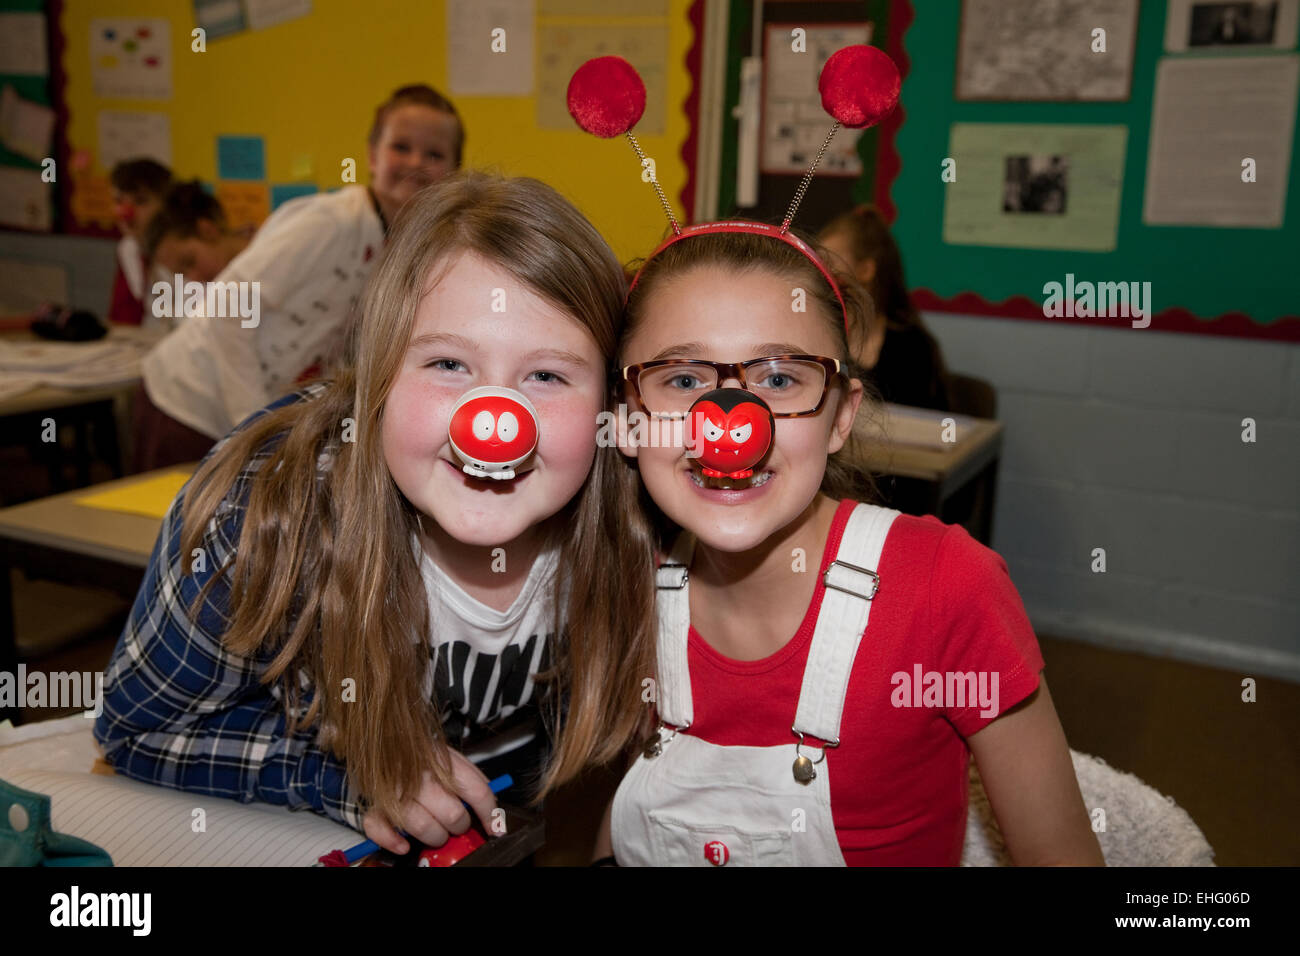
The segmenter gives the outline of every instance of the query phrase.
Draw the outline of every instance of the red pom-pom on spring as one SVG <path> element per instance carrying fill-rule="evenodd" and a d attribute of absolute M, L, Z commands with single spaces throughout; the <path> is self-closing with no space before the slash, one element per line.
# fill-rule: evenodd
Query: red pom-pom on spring
<path fill-rule="evenodd" d="M 893 110 L 899 98 L 901 78 L 897 67 L 891 58 L 878 48 L 865 45 L 854 45 L 839 50 L 828 59 L 821 73 L 819 87 L 823 106 L 830 115 L 848 128 L 865 128 L 876 124 Z"/>
<path fill-rule="evenodd" d="M 627 132 L 638 122 L 644 112 L 646 101 L 646 88 L 635 68 L 624 59 L 614 56 L 606 56 L 588 60 L 572 75 L 567 92 L 567 104 L 570 113 L 581 128 L 601 138 L 611 138 Z"/>

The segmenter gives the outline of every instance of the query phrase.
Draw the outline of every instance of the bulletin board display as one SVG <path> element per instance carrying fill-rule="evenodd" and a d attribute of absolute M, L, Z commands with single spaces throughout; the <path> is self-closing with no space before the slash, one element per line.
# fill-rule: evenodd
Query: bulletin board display
<path fill-rule="evenodd" d="M 46 9 L 42 0 L 0 0 L 0 228 L 48 232 L 53 225 L 58 180 L 51 182 L 44 160 L 55 155 L 56 135 Z"/>
<path fill-rule="evenodd" d="M 904 0 L 890 4 L 890 35 L 900 41 L 887 47 L 904 73 L 900 107 L 882 126 L 875 180 L 860 179 L 854 195 L 862 201 L 874 200 L 893 219 L 892 230 L 901 250 L 915 304 L 923 310 L 1125 327 L 1129 319 L 1116 317 L 1044 316 L 1047 284 L 1150 283 L 1151 329 L 1300 342 L 1300 296 L 1295 287 L 1295 254 L 1300 245 L 1300 123 L 1293 128 L 1281 225 L 1274 228 L 1153 225 L 1143 219 L 1158 64 L 1172 56 L 1165 48 L 1167 3 L 1140 2 L 1133 53 L 1131 85 L 1127 100 L 1058 102 L 958 100 L 957 62 L 962 18 L 962 0 L 929 0 L 917 10 Z M 1026 200 L 1052 213 L 1064 201 L 1102 221 L 1082 224 L 1083 233 L 1062 241 L 1093 247 L 1064 249 L 1014 245 L 1022 239 L 995 233 L 980 238 L 978 217 L 958 217 L 979 241 L 952 243 L 954 184 L 942 181 L 943 160 L 953 158 L 957 180 L 980 172 L 966 160 L 986 153 L 988 136 L 1009 137 L 1005 151 L 1052 163 L 1050 142 L 1073 142 L 1083 161 L 1070 174 L 1080 183 L 1091 166 L 1093 191 Z M 1002 211 L 996 198 L 988 208 L 987 222 L 995 226 Z M 1113 163 L 1116 178 L 1095 172 Z M 1225 58 L 1243 53 L 1211 51 Z"/>
<path fill-rule="evenodd" d="M 540 178 L 574 201 L 625 261 L 655 247 L 667 224 L 635 155 L 625 141 L 604 141 L 581 131 L 558 103 L 572 69 L 586 54 L 618 53 L 641 65 L 652 99 L 636 134 L 666 191 L 690 217 L 694 190 L 694 140 L 703 0 L 537 0 L 532 4 L 508 4 L 504 52 L 489 52 L 492 5 L 450 0 L 413 4 L 404 0 L 260 0 L 216 4 L 170 0 L 63 0 L 55 5 L 62 76 L 58 93 L 67 137 L 62 164 L 71 181 L 64 200 L 66 232 L 111 235 L 112 211 L 107 177 L 113 162 L 143 152 L 167 163 L 178 177 L 209 183 L 237 222 L 258 222 L 288 198 L 343 186 L 344 162 L 355 160 L 356 182 L 368 183 L 367 138 L 376 107 L 401 85 L 426 82 L 454 102 L 467 132 L 463 165 Z M 194 51 L 192 34 L 201 17 L 206 29 L 206 51 Z M 482 57 L 464 56 L 465 43 L 482 43 Z"/>

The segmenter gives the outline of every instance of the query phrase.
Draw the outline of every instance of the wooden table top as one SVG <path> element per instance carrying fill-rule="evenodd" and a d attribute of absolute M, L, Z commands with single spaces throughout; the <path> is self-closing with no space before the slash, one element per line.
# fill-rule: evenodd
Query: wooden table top
<path fill-rule="evenodd" d="M 141 379 L 137 378 L 111 385 L 85 388 L 73 388 L 49 386 L 40 386 L 0 400 L 0 418 L 13 415 L 52 410 L 114 398 L 119 395 L 132 393 Z M 0 339 L 11 342 L 44 341 L 29 331 L 0 331 Z M 0 371 L 0 378 L 11 374 L 26 379 L 26 374 Z"/>
<path fill-rule="evenodd" d="M 110 560 L 128 566 L 146 568 L 161 526 L 160 519 L 137 514 L 105 510 L 78 504 L 77 500 L 90 494 L 117 489 L 147 480 L 168 472 L 181 471 L 192 472 L 197 466 L 196 462 L 141 474 L 28 502 L 0 510 L 0 537 L 57 548 L 78 554 Z"/>
<path fill-rule="evenodd" d="M 133 393 L 138 383 L 137 379 L 114 385 L 89 388 L 71 388 L 40 386 L 0 401 L 0 417 L 45 411 L 112 399 L 119 395 Z"/>
<path fill-rule="evenodd" d="M 941 483 L 977 464 L 994 456 L 1000 451 L 1002 425 L 999 421 L 956 416 L 948 413 L 886 405 L 883 412 L 874 412 L 864 404 L 854 424 L 853 437 L 856 444 L 855 461 L 863 468 L 874 473 L 927 480 Z M 895 415 L 912 417 L 926 415 L 933 417 L 936 438 L 940 432 L 942 420 L 949 416 L 970 426 L 959 442 L 948 444 L 936 442 L 932 445 L 910 444 L 889 440 L 887 436 L 899 430 L 894 425 Z"/>

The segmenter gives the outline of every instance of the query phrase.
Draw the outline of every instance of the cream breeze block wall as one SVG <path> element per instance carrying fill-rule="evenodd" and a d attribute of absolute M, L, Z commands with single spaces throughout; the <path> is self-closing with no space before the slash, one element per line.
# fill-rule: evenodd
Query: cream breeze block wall
<path fill-rule="evenodd" d="M 1300 567 L 1300 345 L 1138 330 L 1121 323 L 1115 329 L 932 313 L 924 319 L 940 340 L 951 369 L 990 380 L 999 391 L 999 414 L 1006 427 L 993 538 L 1039 632 L 1199 662 L 1250 675 L 1258 673 L 1300 681 L 1300 606 L 1295 576 Z M 1255 443 L 1242 441 L 1245 418 L 1255 421 Z M 1104 548 L 1105 572 L 1094 571 L 1097 548 Z"/>

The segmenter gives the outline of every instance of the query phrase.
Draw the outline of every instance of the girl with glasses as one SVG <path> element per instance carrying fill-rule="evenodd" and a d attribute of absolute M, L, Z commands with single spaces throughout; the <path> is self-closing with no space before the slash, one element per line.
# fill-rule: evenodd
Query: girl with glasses
<path fill-rule="evenodd" d="M 688 228 L 646 260 L 630 292 L 619 356 L 626 402 L 643 414 L 689 424 L 715 388 L 744 389 L 770 409 L 772 441 L 751 469 L 721 473 L 688 437 L 674 447 L 639 447 L 625 432 L 622 451 L 635 463 L 662 532 L 655 681 L 651 687 L 653 728 L 616 793 L 596 850 L 623 865 L 956 865 L 966 830 L 969 757 L 974 755 L 1013 859 L 1022 864 L 1098 864 L 1102 861 L 1046 684 L 1037 640 L 1002 559 L 957 527 L 860 502 L 871 494 L 841 458 L 864 392 L 845 337 L 870 306 L 857 286 L 836 281 L 813 250 L 787 233 L 739 222 Z M 745 401 L 728 392 L 702 420 L 706 452 L 749 439 L 749 423 L 732 427 L 726 408 Z"/>

